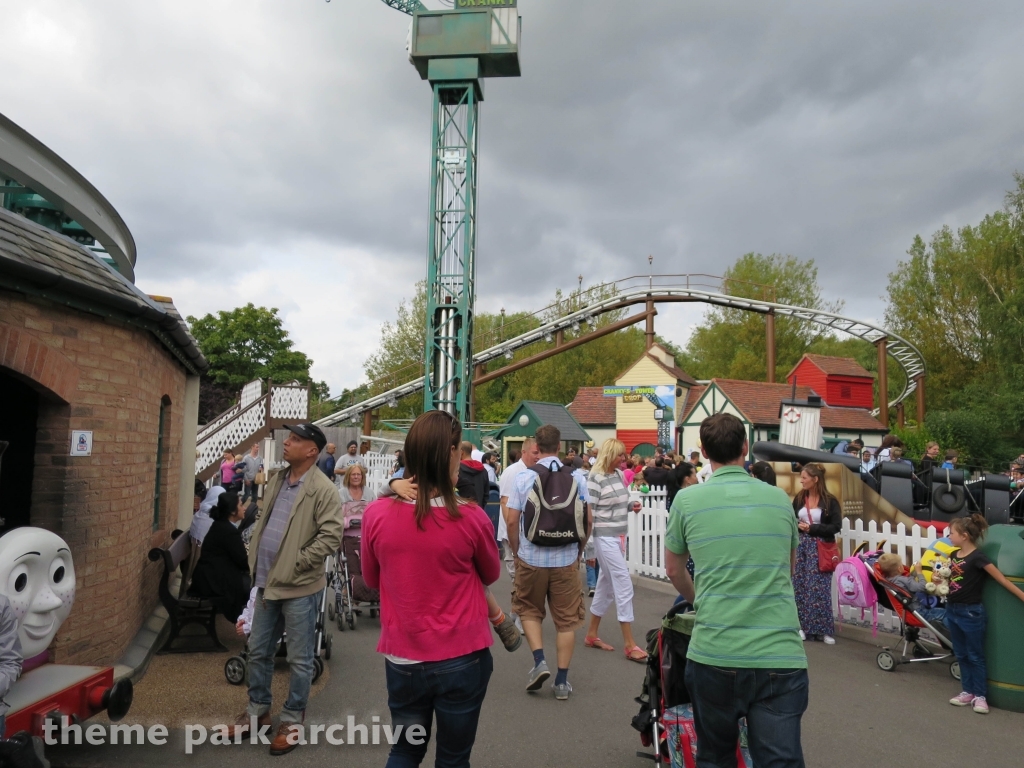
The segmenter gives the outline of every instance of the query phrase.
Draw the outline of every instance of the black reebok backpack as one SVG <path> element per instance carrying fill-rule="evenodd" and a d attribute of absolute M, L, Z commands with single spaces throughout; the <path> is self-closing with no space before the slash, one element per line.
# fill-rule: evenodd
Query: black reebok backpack
<path fill-rule="evenodd" d="M 537 477 L 524 506 L 523 522 L 526 538 L 532 543 L 539 546 L 560 546 L 583 543 L 587 537 L 587 505 L 580 498 L 577 478 L 573 474 L 573 468 L 565 466 L 552 470 L 539 463 L 532 468 Z"/>

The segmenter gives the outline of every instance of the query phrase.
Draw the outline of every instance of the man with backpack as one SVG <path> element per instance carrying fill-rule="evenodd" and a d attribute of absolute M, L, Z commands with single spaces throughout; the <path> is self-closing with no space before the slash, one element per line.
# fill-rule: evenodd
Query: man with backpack
<path fill-rule="evenodd" d="M 544 425 L 536 431 L 535 439 L 540 456 L 532 468 L 523 470 L 517 475 L 507 503 L 509 543 L 515 558 L 515 573 L 512 611 L 520 618 L 526 637 L 534 656 L 534 666 L 528 675 L 527 692 L 536 692 L 551 675 L 544 656 L 542 626 L 546 601 L 556 630 L 557 674 L 552 686 L 556 700 L 567 700 L 572 692 L 567 676 L 575 645 L 575 631 L 584 625 L 585 613 L 583 590 L 579 571 L 580 559 L 592 526 L 587 500 L 586 479 L 582 472 L 564 466 L 557 456 L 560 445 L 560 431 L 552 425 Z"/>
<path fill-rule="evenodd" d="M 703 483 L 676 495 L 669 516 L 665 539 L 666 572 L 676 589 L 696 608 L 696 622 L 687 654 L 685 683 L 693 701 L 699 766 L 735 765 L 740 718 L 747 718 L 750 754 L 754 765 L 804 768 L 799 725 L 808 702 L 807 662 L 802 643 L 791 575 L 799 542 L 796 516 L 786 492 L 749 476 L 742 467 L 748 451 L 746 428 L 735 415 L 721 413 L 705 418 L 700 427 L 702 451 L 714 473 Z M 695 584 L 685 566 L 689 555 L 694 559 Z"/>

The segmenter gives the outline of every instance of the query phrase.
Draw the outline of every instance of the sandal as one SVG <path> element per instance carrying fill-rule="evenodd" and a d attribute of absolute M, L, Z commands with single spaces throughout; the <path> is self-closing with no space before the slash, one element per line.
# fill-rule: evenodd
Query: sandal
<path fill-rule="evenodd" d="M 606 643 L 599 638 L 591 638 L 587 637 L 584 641 L 586 647 L 599 649 L 605 651 L 614 651 L 615 649 L 610 645 Z"/>
<path fill-rule="evenodd" d="M 635 645 L 633 647 L 625 651 L 625 655 L 628 660 L 640 663 L 646 663 L 648 659 L 648 654 L 643 649 Z"/>

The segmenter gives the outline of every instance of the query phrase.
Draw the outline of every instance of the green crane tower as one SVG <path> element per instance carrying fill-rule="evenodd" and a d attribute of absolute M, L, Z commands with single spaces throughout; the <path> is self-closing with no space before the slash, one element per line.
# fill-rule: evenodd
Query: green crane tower
<path fill-rule="evenodd" d="M 451 0 L 449 9 L 429 10 L 417 0 L 383 0 L 387 5 L 412 15 L 409 51 L 411 62 L 433 89 L 432 142 L 427 275 L 427 319 L 425 353 L 424 409 L 444 409 L 465 423 L 471 398 L 476 229 L 477 163 L 479 105 L 483 100 L 483 78 L 520 76 L 518 49 L 521 25 L 516 0 Z"/>

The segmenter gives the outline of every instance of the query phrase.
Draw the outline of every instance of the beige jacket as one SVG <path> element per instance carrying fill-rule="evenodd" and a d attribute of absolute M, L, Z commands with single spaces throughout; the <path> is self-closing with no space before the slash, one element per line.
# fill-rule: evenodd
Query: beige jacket
<path fill-rule="evenodd" d="M 280 548 L 268 575 L 264 598 L 274 600 L 289 599 L 315 594 L 326 587 L 324 563 L 340 546 L 343 532 L 343 519 L 338 490 L 330 480 L 314 465 L 305 473 L 303 485 L 292 509 Z M 254 584 L 260 540 L 274 504 L 290 469 L 286 467 L 271 474 L 265 493 L 263 511 L 256 523 L 249 547 L 249 567 Z"/>

